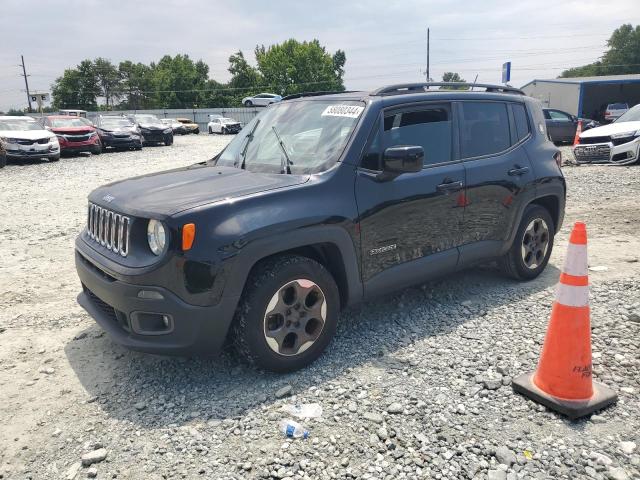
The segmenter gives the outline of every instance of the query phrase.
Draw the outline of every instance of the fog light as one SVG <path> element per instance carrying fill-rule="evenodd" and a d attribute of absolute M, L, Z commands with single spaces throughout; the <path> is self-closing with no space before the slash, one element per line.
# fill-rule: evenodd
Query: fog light
<path fill-rule="evenodd" d="M 163 295 L 160 293 L 155 291 L 141 290 L 137 293 L 138 298 L 147 299 L 154 299 L 159 300 L 164 299 Z"/>

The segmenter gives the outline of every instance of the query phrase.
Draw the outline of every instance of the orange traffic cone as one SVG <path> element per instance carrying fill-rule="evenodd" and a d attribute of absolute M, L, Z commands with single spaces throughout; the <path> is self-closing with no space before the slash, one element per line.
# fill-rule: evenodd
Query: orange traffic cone
<path fill-rule="evenodd" d="M 579 141 L 580 134 L 582 133 L 582 120 L 578 120 L 578 124 L 576 129 L 576 133 L 574 139 L 573 146 L 574 146 L 578 145 Z"/>
<path fill-rule="evenodd" d="M 588 286 L 587 237 L 585 224 L 577 221 L 572 232 L 563 270 L 561 274 L 542 351 L 536 372 L 521 375 L 513 380 L 513 390 L 573 419 L 587 415 L 617 401 L 617 393 L 603 385 L 592 381 L 592 365 L 590 335 L 590 313 L 588 297 Z"/>

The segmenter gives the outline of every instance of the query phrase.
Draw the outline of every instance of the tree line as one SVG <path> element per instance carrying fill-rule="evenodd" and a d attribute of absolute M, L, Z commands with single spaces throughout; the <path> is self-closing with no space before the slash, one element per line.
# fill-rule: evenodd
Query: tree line
<path fill-rule="evenodd" d="M 240 106 L 242 97 L 264 92 L 286 95 L 310 91 L 344 91 L 343 79 L 346 56 L 342 49 L 331 54 L 316 40 L 299 42 L 293 38 L 282 43 L 270 46 L 258 45 L 254 51 L 257 67 L 251 66 L 241 50 L 233 54 L 228 59 L 229 82 L 223 83 L 209 78 L 209 66 L 201 60 L 194 61 L 187 54 L 165 55 L 159 61 L 148 64 L 126 60 L 116 65 L 106 58 L 85 59 L 74 68 L 67 69 L 52 85 L 52 105 L 54 109 L 75 108 L 87 110 L 120 110 L 166 108 L 199 108 Z"/>
<path fill-rule="evenodd" d="M 624 24 L 615 30 L 607 42 L 608 49 L 600 60 L 594 62 L 583 66 L 568 69 L 561 73 L 560 78 L 594 76 L 615 75 L 640 73 L 640 25 L 634 28 L 631 24 Z"/>

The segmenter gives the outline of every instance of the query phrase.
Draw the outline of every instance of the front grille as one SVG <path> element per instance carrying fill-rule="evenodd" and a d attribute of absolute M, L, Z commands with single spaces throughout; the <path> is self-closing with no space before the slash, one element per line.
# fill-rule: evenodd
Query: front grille
<path fill-rule="evenodd" d="M 89 203 L 87 228 L 89 237 L 104 247 L 117 253 L 124 257 L 128 255 L 131 219 L 125 216 L 91 203 Z"/>
<path fill-rule="evenodd" d="M 606 144 L 604 145 L 589 145 L 585 146 L 579 145 L 573 150 L 577 161 L 580 163 L 609 162 L 610 160 L 610 146 Z"/>
<path fill-rule="evenodd" d="M 597 137 L 580 137 L 579 142 L 579 144 L 583 144 L 587 145 L 594 144 L 607 143 L 611 141 L 610 137 L 606 136 L 599 136 Z"/>
<path fill-rule="evenodd" d="M 43 138 L 39 139 L 32 139 L 34 140 L 28 139 L 21 139 L 17 141 L 18 144 L 23 145 L 33 145 L 37 143 L 38 144 L 48 144 L 49 142 L 49 138 Z"/>
<path fill-rule="evenodd" d="M 86 134 L 82 135 L 64 135 L 64 137 L 67 141 L 74 142 L 79 142 L 86 141 L 90 139 L 92 135 L 90 134 Z"/>

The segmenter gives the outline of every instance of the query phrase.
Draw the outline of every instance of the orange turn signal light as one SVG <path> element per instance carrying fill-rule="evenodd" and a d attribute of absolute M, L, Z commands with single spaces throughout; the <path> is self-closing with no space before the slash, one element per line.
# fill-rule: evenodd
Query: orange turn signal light
<path fill-rule="evenodd" d="M 191 249 L 195 238 L 195 231 L 196 231 L 194 223 L 191 223 L 183 225 L 182 230 L 182 251 L 186 251 Z"/>

